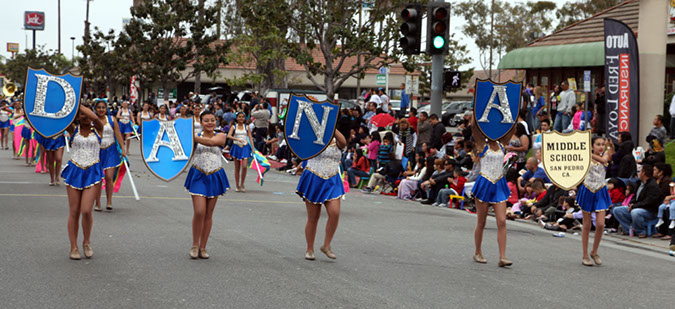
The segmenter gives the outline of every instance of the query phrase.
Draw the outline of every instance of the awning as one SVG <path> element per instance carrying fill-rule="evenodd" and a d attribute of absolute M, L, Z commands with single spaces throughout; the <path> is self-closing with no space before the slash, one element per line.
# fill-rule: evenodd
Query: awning
<path fill-rule="evenodd" d="M 540 68 L 567 67 L 581 67 L 604 66 L 604 41 L 583 43 L 560 45 L 540 46 L 520 48 L 507 53 L 501 60 L 497 69 L 517 69 Z"/>

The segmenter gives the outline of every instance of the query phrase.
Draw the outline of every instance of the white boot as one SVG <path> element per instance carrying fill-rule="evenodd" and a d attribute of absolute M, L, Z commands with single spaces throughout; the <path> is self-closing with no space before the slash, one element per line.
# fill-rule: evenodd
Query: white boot
<path fill-rule="evenodd" d="M 660 226 L 664 224 L 664 222 L 662 218 L 659 218 L 658 222 L 656 223 L 655 228 L 659 228 Z"/>

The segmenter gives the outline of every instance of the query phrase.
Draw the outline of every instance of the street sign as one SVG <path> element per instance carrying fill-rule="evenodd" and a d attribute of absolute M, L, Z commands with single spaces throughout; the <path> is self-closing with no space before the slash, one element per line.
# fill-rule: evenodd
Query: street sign
<path fill-rule="evenodd" d="M 12 53 L 16 53 L 19 52 L 19 43 L 7 43 L 7 51 Z"/>
<path fill-rule="evenodd" d="M 589 70 L 585 70 L 584 73 L 584 92 L 591 92 L 591 71 Z"/>
<path fill-rule="evenodd" d="M 410 75 L 406 75 L 405 80 L 405 93 L 407 94 L 411 94 L 412 90 L 412 76 Z"/>
<path fill-rule="evenodd" d="M 382 74 L 378 74 L 377 76 L 376 74 L 376 84 L 379 85 L 386 85 L 386 81 L 387 81 L 386 75 Z"/>
<path fill-rule="evenodd" d="M 384 67 L 380 67 L 379 70 L 379 74 L 382 74 L 383 75 L 387 73 L 387 68 L 383 66 Z"/>
<path fill-rule="evenodd" d="M 25 11 L 24 18 L 24 26 L 25 30 L 44 30 L 45 26 L 45 13 L 37 11 Z"/>
<path fill-rule="evenodd" d="M 419 96 L 419 76 L 415 75 L 416 76 L 412 76 L 412 94 L 416 96 Z"/>

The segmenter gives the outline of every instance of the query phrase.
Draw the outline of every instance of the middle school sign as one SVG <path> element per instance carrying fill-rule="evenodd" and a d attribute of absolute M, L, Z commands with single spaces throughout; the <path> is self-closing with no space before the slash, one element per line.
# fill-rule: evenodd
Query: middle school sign
<path fill-rule="evenodd" d="M 542 141 L 541 156 L 544 169 L 550 180 L 557 186 L 565 190 L 573 189 L 583 181 L 589 171 L 591 162 L 591 131 L 576 131 L 569 133 L 561 133 L 554 131 L 542 134 Z"/>
<path fill-rule="evenodd" d="M 476 80 L 474 103 L 474 112 L 475 122 L 486 137 L 491 140 L 498 140 L 505 136 L 514 126 L 518 117 L 522 84 L 511 81 L 504 83 L 497 83 L 491 80 Z"/>

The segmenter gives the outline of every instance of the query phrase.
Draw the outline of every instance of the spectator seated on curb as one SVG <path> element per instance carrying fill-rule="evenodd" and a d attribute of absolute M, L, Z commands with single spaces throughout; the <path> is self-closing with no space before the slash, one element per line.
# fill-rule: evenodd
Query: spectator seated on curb
<path fill-rule="evenodd" d="M 403 168 L 400 160 L 391 160 L 383 167 L 379 168 L 376 172 L 372 174 L 370 178 L 367 186 L 361 191 L 365 193 L 370 193 L 374 192 L 376 188 L 381 184 L 383 186 L 387 184 L 387 177 L 394 181 L 398 179 L 403 172 Z"/>
<path fill-rule="evenodd" d="M 564 212 L 564 215 L 553 223 L 546 223 L 542 220 L 538 221 L 541 227 L 548 230 L 559 231 L 565 231 L 576 228 L 580 227 L 579 219 L 580 221 L 583 215 L 581 210 L 575 203 L 575 198 L 568 196 L 563 198 L 562 208 Z M 596 214 L 592 212 L 592 220 L 594 226 L 595 224 Z"/>
<path fill-rule="evenodd" d="M 657 217 L 658 208 L 663 199 L 660 189 L 656 181 L 653 177 L 653 167 L 649 165 L 644 165 L 639 173 L 640 180 L 640 184 L 635 194 L 631 200 L 629 206 L 624 206 L 614 207 L 612 214 L 617 219 L 624 231 L 625 236 L 629 231 L 632 227 L 638 237 L 643 238 L 647 236 L 647 222 L 653 220 Z"/>
<path fill-rule="evenodd" d="M 447 179 L 450 188 L 444 188 L 439 191 L 436 199 L 436 203 L 433 204 L 433 206 L 438 207 L 442 207 L 449 208 L 449 196 L 452 195 L 460 196 L 464 188 L 466 182 L 466 178 L 462 176 L 461 168 L 455 166 L 453 173 L 453 177 Z"/>
<path fill-rule="evenodd" d="M 428 205 L 432 205 L 435 201 L 439 191 L 449 184 L 448 179 L 452 179 L 454 173 L 454 169 L 456 162 L 454 159 L 446 158 L 444 162 L 445 168 L 443 171 L 434 176 L 430 179 L 421 184 L 421 187 L 426 190 L 429 190 L 428 199 L 421 201 L 422 204 Z"/>
<path fill-rule="evenodd" d="M 428 158 L 424 158 L 422 154 L 418 152 L 418 160 L 417 167 L 412 175 L 407 176 L 399 183 L 398 190 L 398 199 L 411 200 L 418 186 L 418 183 L 425 180 L 430 177 L 424 178 L 429 170 L 428 176 L 430 176 L 433 169 L 431 167 L 434 161 L 433 157 Z M 427 165 L 430 166 L 427 170 Z"/>
<path fill-rule="evenodd" d="M 520 192 L 524 192 L 524 184 L 527 182 L 532 182 L 536 179 L 541 179 L 545 183 L 551 183 L 543 168 L 538 166 L 538 162 L 535 157 L 531 157 L 527 159 L 525 167 L 526 167 L 526 172 L 518 179 L 518 183 Z"/>
<path fill-rule="evenodd" d="M 521 198 L 517 200 L 511 207 L 507 207 L 506 214 L 507 219 L 513 220 L 514 219 L 518 219 L 522 217 L 523 213 L 523 206 L 527 205 L 527 201 L 534 201 L 536 196 L 535 192 L 533 191 L 532 184 L 534 183 L 525 183 L 525 191 Z"/>

